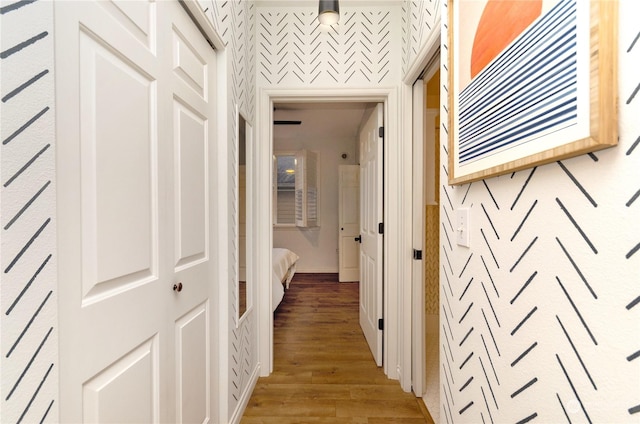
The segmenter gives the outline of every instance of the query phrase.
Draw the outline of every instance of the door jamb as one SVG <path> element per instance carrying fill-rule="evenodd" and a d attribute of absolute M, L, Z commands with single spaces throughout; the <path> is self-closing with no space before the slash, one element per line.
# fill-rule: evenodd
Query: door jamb
<path fill-rule="evenodd" d="M 383 312 L 386 330 L 383 340 L 384 373 L 391 379 L 398 379 L 398 318 L 400 269 L 399 260 L 404 238 L 400 231 L 402 208 L 401 190 L 390 190 L 390 187 L 398 187 L 400 180 L 403 141 L 400 136 L 398 92 L 396 88 L 332 89 L 277 89 L 259 88 L 256 121 L 257 138 L 256 147 L 256 201 L 253 213 L 257 228 L 255 241 L 254 266 L 261 279 L 257 280 L 258 362 L 261 376 L 268 376 L 273 370 L 273 315 L 271 307 L 271 264 L 273 236 L 272 231 L 272 183 L 271 160 L 273 153 L 273 136 L 272 123 L 274 102 L 308 103 L 337 102 L 375 102 L 384 104 L 385 138 L 391 142 L 384 143 L 384 189 L 385 197 L 384 212 L 385 226 L 383 272 Z"/>

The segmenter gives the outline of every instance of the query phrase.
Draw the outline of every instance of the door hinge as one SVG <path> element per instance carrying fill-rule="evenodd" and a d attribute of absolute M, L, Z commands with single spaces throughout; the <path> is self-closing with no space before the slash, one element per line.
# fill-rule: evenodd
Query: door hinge
<path fill-rule="evenodd" d="M 378 320 L 378 328 L 379 330 L 383 330 L 383 320 L 382 318 Z"/>
<path fill-rule="evenodd" d="M 416 260 L 422 260 L 422 254 L 423 254 L 422 250 L 414 249 L 413 250 L 413 259 Z"/>
<path fill-rule="evenodd" d="M 382 126 L 383 127 L 379 127 L 379 136 L 380 138 L 384 138 L 384 127 Z"/>
<path fill-rule="evenodd" d="M 378 229 L 378 233 L 380 234 L 384 234 L 384 223 L 379 223 Z"/>

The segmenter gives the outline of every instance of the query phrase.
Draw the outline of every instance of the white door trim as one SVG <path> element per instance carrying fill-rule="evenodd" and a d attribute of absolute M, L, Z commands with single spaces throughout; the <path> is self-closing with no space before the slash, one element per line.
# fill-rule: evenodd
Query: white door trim
<path fill-rule="evenodd" d="M 384 302 L 383 306 L 385 333 L 383 348 L 384 372 L 390 379 L 399 379 L 398 370 L 403 364 L 399 364 L 399 349 L 398 317 L 401 282 L 405 276 L 399 265 L 406 239 L 410 239 L 410 234 L 404 234 L 403 218 L 410 209 L 410 199 L 403 197 L 400 187 L 402 169 L 411 167 L 403 161 L 406 156 L 401 154 L 406 143 L 401 136 L 399 97 L 397 88 L 327 89 L 307 89 L 301 90 L 260 88 L 258 96 L 256 127 L 257 133 L 256 146 L 256 202 L 254 211 L 257 228 L 256 235 L 256 275 L 261 277 L 256 281 L 258 298 L 256 304 L 258 316 L 258 354 L 261 376 L 267 376 L 273 371 L 273 315 L 271 305 L 271 297 L 272 211 L 271 189 L 272 185 L 271 160 L 273 154 L 272 111 L 274 102 L 295 102 L 302 103 L 325 102 L 384 102 L 385 127 L 384 164 L 385 179 L 384 183 L 385 203 L 384 207 L 385 223 L 384 252 Z M 403 368 L 410 369 L 410 362 Z"/>
<path fill-rule="evenodd" d="M 413 176 L 412 180 L 413 192 L 413 207 L 412 226 L 413 248 L 424 252 L 424 135 L 424 80 L 418 79 L 413 87 L 413 133 L 412 137 L 413 143 Z M 424 317 L 424 269 L 422 259 L 414 259 L 412 266 L 413 303 L 412 320 L 412 372 L 413 392 L 420 398 L 424 391 L 425 379 L 424 367 L 425 361 L 424 336 L 425 332 Z"/>
<path fill-rule="evenodd" d="M 404 172 L 405 184 L 402 189 L 411 191 L 412 181 L 412 144 L 413 118 L 412 114 L 413 106 L 413 84 L 421 75 L 432 59 L 437 55 L 441 45 L 441 33 L 440 16 L 437 16 L 434 25 L 433 30 L 418 52 L 405 74 L 401 88 L 403 116 L 402 127 L 403 136 L 407 145 L 404 151 L 404 162 L 407 166 Z M 411 199 L 403 216 L 406 224 L 407 239 L 406 250 L 407 254 L 402 257 L 402 266 L 406 274 L 402 300 L 399 304 L 403 311 L 401 325 L 403 330 L 402 345 L 398 347 L 402 353 L 402 362 L 407 366 L 401 371 L 402 379 L 401 383 L 404 391 L 410 391 L 412 387 L 412 369 L 413 365 L 412 361 L 414 341 L 413 340 L 417 335 L 412 333 L 415 315 L 414 310 L 424 310 L 424 300 L 413 296 L 411 281 L 412 258 L 411 235 L 413 230 Z M 421 340 L 416 343 L 423 343 L 425 335 L 421 334 Z"/>

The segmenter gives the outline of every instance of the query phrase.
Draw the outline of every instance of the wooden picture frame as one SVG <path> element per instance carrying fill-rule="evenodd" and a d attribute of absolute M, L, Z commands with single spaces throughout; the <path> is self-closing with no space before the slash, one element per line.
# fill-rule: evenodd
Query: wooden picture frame
<path fill-rule="evenodd" d="M 617 33 L 618 17 L 617 0 L 523 0 L 514 2 L 487 0 L 448 0 L 449 106 L 449 159 L 448 180 L 451 185 L 462 184 L 524 169 L 618 145 Z"/>

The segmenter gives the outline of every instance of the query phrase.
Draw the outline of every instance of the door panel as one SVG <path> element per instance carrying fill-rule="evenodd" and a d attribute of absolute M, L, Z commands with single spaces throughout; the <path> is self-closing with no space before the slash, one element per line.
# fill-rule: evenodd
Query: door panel
<path fill-rule="evenodd" d="M 360 245 L 355 239 L 359 234 L 360 206 L 359 208 L 360 197 L 359 192 L 360 188 L 359 165 L 341 165 L 339 168 L 339 281 L 344 282 L 359 281 L 359 253 Z"/>
<path fill-rule="evenodd" d="M 207 376 L 209 374 L 210 346 L 209 310 L 208 303 L 200 305 L 176 322 L 176 337 L 177 381 L 178 385 L 177 398 L 178 411 L 177 412 L 178 422 L 191 423 L 200 423 L 207 422 L 210 417 L 209 400 L 210 392 L 210 382 Z"/>
<path fill-rule="evenodd" d="M 128 33 L 150 50 L 155 50 L 155 11 L 156 7 L 155 2 L 122 0 L 113 0 L 109 1 L 104 1 L 99 3 Z"/>
<path fill-rule="evenodd" d="M 117 423 L 130 423 L 157 422 L 159 413 L 159 394 L 156 390 L 158 378 L 158 338 L 152 338 L 130 352 L 103 370 L 97 375 L 83 385 L 84 422 Z"/>
<path fill-rule="evenodd" d="M 83 270 L 83 302 L 87 304 L 144 282 L 157 273 L 157 242 L 156 187 L 152 167 L 156 160 L 152 153 L 155 149 L 156 140 L 151 133 L 151 120 L 154 115 L 151 99 L 156 93 L 149 76 L 133 65 L 129 59 L 113 52 L 105 41 L 80 30 L 80 118 L 81 174 L 82 242 L 85 259 Z M 119 105 L 124 95 L 130 98 L 130 106 L 136 113 L 130 113 Z M 132 198 L 136 200 L 136 208 L 130 208 Z"/>
<path fill-rule="evenodd" d="M 382 330 L 379 329 L 378 320 L 382 318 L 382 247 L 383 237 L 379 232 L 379 224 L 383 222 L 383 200 L 382 195 L 383 183 L 382 179 L 383 141 L 379 134 L 379 128 L 383 126 L 383 109 L 382 104 L 378 104 L 360 132 L 361 202 L 361 210 L 360 231 L 362 242 L 360 249 L 360 282 L 360 324 L 378 366 L 382 366 Z"/>
<path fill-rule="evenodd" d="M 210 365 L 212 317 L 208 309 L 216 270 L 209 251 L 210 242 L 215 236 L 210 210 L 216 187 L 209 172 L 215 132 L 215 54 L 177 1 L 147 2 L 55 2 L 56 54 L 59 281 L 60 323 L 60 419 L 65 422 L 189 422 L 210 420 L 211 378 L 215 368 Z"/>
<path fill-rule="evenodd" d="M 202 262 L 208 255 L 208 231 L 207 218 L 208 214 L 207 177 L 207 121 L 193 112 L 180 101 L 174 99 L 174 116 L 175 150 L 174 165 L 177 178 L 176 185 L 176 265 L 179 269 Z"/>
<path fill-rule="evenodd" d="M 173 68 L 176 75 L 202 98 L 208 101 L 207 96 L 206 87 L 208 82 L 207 67 L 206 63 L 197 49 L 193 44 L 186 41 L 185 37 L 179 29 L 174 28 L 172 32 L 173 34 Z"/>

